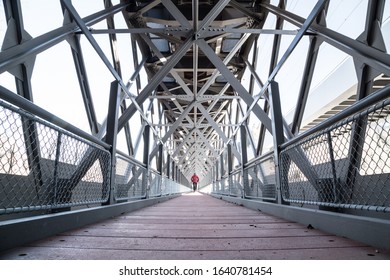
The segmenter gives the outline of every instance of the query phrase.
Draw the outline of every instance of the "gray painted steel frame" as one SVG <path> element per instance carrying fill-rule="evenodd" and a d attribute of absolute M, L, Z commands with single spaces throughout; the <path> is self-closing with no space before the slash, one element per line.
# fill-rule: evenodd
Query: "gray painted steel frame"
<path fill-rule="evenodd" d="M 67 17 L 64 26 L 32 39 L 24 30 L 19 1 L 4 0 L 8 19 L 13 18 L 18 44 L 0 51 L 0 74 L 18 66 L 22 74 L 17 81 L 17 95 L 0 86 L 0 97 L 40 117 L 47 119 L 74 133 L 100 144 L 116 155 L 116 136 L 124 127 L 129 155 L 133 157 L 144 134 L 144 148 L 143 152 L 144 164 L 150 170 L 150 162 L 156 157 L 158 173 L 182 182 L 196 168 L 212 174 L 207 178 L 211 181 L 221 180 L 226 175 L 232 175 L 235 160 L 242 171 L 247 165 L 248 142 L 254 148 L 253 138 L 247 124 L 249 118 L 256 116 L 262 125 L 256 149 L 256 156 L 261 156 L 266 129 L 273 135 L 275 164 L 277 169 L 280 149 L 301 139 L 307 133 L 299 134 L 320 44 L 325 42 L 353 57 L 357 68 L 364 66 L 358 73 L 359 98 L 354 108 L 367 103 L 379 96 L 388 96 L 389 86 L 374 96 L 369 96 L 374 77 L 378 74 L 390 75 L 390 56 L 385 52 L 382 35 L 378 24 L 383 17 L 384 1 L 369 1 L 364 33 L 356 41 L 326 27 L 326 12 L 330 1 L 319 0 L 306 19 L 286 10 L 286 1 L 280 0 L 277 8 L 266 1 L 255 2 L 262 13 L 253 12 L 238 1 L 220 0 L 209 11 L 201 21 L 199 17 L 201 1 L 195 0 L 190 4 L 193 10 L 191 20 L 170 0 L 152 1 L 136 11 L 139 15 L 134 15 L 128 5 L 131 1 L 124 1 L 113 7 L 110 0 L 103 1 L 106 9 L 82 19 L 69 0 L 61 0 Z M 79 38 L 69 42 L 73 51 L 75 67 L 92 135 L 79 130 L 20 97 L 33 101 L 30 79 L 35 56 L 71 36 Z M 304 35 L 312 38 L 307 53 L 305 67 L 291 129 L 284 119 L 280 107 L 279 95 L 274 79 Z M 86 37 L 115 79 L 112 90 L 106 123 L 100 129 L 96 119 L 79 40 L 82 35 Z M 280 215 L 305 222 L 318 216 L 318 225 L 324 230 L 336 230 L 329 220 L 339 225 L 337 218 L 349 224 L 350 218 L 342 215 L 278 205 L 265 204 L 264 208 Z M 251 64 L 248 57 L 250 49 L 255 46 L 261 33 L 274 34 L 274 38 L 268 77 L 264 84 L 258 76 L 255 69 L 259 53 L 254 51 Z M 121 72 L 118 55 L 112 45 L 118 33 L 127 33 L 131 35 L 135 70 L 129 82 L 125 84 Z M 225 25 L 218 17 L 224 10 L 232 7 L 248 17 L 247 26 L 235 27 L 230 26 L 214 28 L 213 25 Z M 349 153 L 355 162 L 351 160 L 348 175 L 353 181 L 354 171 L 359 164 L 359 154 L 361 150 L 356 149 L 365 132 L 364 125 L 361 130 L 354 129 L 351 139 L 353 153 Z M 147 16 L 157 6 L 169 14 L 169 19 L 159 18 L 160 22 L 173 25 L 162 29 L 150 27 L 148 23 L 157 24 Z M 128 124 L 137 112 L 142 116 L 142 127 L 134 148 Z M 378 221 L 369 221 L 365 218 L 353 217 L 352 229 L 374 224 L 381 236 L 389 233 L 387 223 L 381 231 Z M 113 63 L 109 59 L 95 39 L 93 34 L 109 34 Z M 294 158 L 302 161 L 300 167 L 312 183 L 319 178 L 307 160 L 297 151 Z M 233 33 L 240 37 L 225 54 L 221 55 L 221 40 Z M 124 13 L 129 29 L 115 29 L 113 16 L 120 12 Z M 262 29 L 267 13 L 274 14 L 277 18 L 275 30 Z M 285 54 L 279 52 L 281 37 L 295 35 Z M 141 90 L 139 73 L 143 67 L 149 75 L 149 83 Z M 246 68 L 251 72 L 249 89 L 243 86 L 240 80 Z M 154 40 L 165 40 L 173 49 L 168 56 Z M 107 19 L 107 30 L 91 30 L 89 26 Z M 32 131 L 27 150 L 37 150 L 36 132 Z M 298 26 L 299 30 L 283 30 L 283 20 Z M 137 85 L 137 95 L 130 94 L 129 87 L 135 81 Z M 254 81 L 260 85 L 260 95 L 253 96 Z M 206 68 L 202 63 L 201 55 L 212 65 Z M 156 112 L 157 122 L 148 116 L 152 110 Z M 312 132 L 332 123 L 326 121 L 310 132 Z M 257 104 L 261 98 L 266 99 L 263 109 Z M 224 86 L 213 85 L 217 79 L 223 80 Z M 142 61 L 138 60 L 137 49 L 143 54 Z M 132 104 L 126 107 L 125 98 L 131 99 Z M 363 231 L 355 236 L 358 240 L 362 240 Z M 177 83 L 172 88 L 167 81 L 173 80 Z M 187 54 L 192 52 L 189 63 L 185 61 Z M 115 156 L 113 156 L 113 168 L 112 177 L 115 173 Z M 354 234 L 343 228 L 340 233 Z M 144 188 L 147 188 L 148 178 L 144 178 Z M 249 205 L 257 204 L 252 201 L 244 201 Z M 39 184 L 39 169 L 35 177 Z M 369 243 L 375 238 L 369 233 Z M 90 214 L 85 214 L 85 218 L 92 219 Z M 59 220 L 67 215 L 58 215 Z M 340 115 L 349 113 L 348 109 Z M 106 208 L 109 214 L 112 208 Z M 197 75 L 203 72 L 204 77 Z M 281 179 L 277 172 L 277 180 Z M 368 96 L 364 101 L 359 100 Z"/>

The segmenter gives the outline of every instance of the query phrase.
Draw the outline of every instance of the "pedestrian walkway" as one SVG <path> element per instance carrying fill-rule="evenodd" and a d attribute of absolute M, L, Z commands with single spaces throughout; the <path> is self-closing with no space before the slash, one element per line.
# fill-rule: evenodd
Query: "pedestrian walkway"
<path fill-rule="evenodd" d="M 299 259 L 390 259 L 390 251 L 379 250 L 357 242 L 325 233 L 297 223 L 291 222 L 221 200 L 195 191 L 170 200 L 165 202 L 92 225 L 68 232 L 18 248 L 0 254 L 0 259 L 140 259 L 146 260 L 155 259 L 178 259 L 182 260 L 195 259 Z"/>

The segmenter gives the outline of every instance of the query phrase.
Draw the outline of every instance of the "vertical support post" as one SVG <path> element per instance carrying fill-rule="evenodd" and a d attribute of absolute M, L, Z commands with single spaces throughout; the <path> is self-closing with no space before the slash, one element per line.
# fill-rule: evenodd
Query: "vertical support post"
<path fill-rule="evenodd" d="M 158 183 L 159 187 L 159 191 L 161 195 L 162 186 L 163 172 L 163 144 L 161 143 L 158 144 L 159 153 L 158 153 L 159 155 L 157 159 L 157 170 L 159 173 L 160 177 Z"/>
<path fill-rule="evenodd" d="M 224 162 L 223 153 L 220 155 L 219 162 L 220 160 L 219 164 L 220 172 L 221 182 L 222 184 L 226 184 L 226 179 L 224 179 L 225 170 L 224 169 Z M 233 186 L 229 180 L 227 179 L 228 181 L 228 185 L 229 193 L 230 195 Z"/>
<path fill-rule="evenodd" d="M 170 174 L 171 170 L 171 155 L 169 154 L 167 155 L 166 170 L 166 174 L 168 179 L 170 179 L 171 178 Z"/>
<path fill-rule="evenodd" d="M 146 125 L 144 129 L 144 144 L 143 161 L 144 165 L 145 163 L 146 169 L 145 174 L 143 174 L 142 185 L 142 189 L 145 193 L 145 198 L 148 198 L 149 194 L 149 171 L 150 173 L 149 161 L 150 137 L 150 126 L 148 125 Z"/>
<path fill-rule="evenodd" d="M 232 153 L 232 149 L 231 145 L 233 144 L 229 143 L 227 147 L 227 155 L 228 171 L 228 175 L 230 175 L 233 170 L 233 166 Z"/>
<path fill-rule="evenodd" d="M 220 156 L 220 166 L 221 178 L 223 177 L 225 173 L 224 163 L 223 152 Z"/>
<path fill-rule="evenodd" d="M 333 189 L 332 187 L 333 193 L 333 202 L 337 203 L 338 198 L 337 197 L 338 183 L 336 166 L 335 162 L 334 151 L 333 147 L 332 140 L 331 132 L 327 132 L 327 136 L 328 146 L 330 158 L 332 169 L 332 175 Z"/>
<path fill-rule="evenodd" d="M 244 168 L 248 161 L 247 150 L 247 137 L 246 128 L 244 124 L 243 123 L 240 127 L 241 145 L 242 156 L 241 161 L 242 162 L 241 169 L 241 173 L 243 177 L 243 182 L 242 197 L 245 198 L 245 192 L 248 181 L 247 175 L 246 177 L 244 173 Z"/>
<path fill-rule="evenodd" d="M 113 81 L 111 84 L 108 110 L 107 125 L 107 131 L 105 139 L 106 143 L 111 146 L 110 150 L 111 156 L 111 170 L 110 183 L 109 197 L 108 201 L 104 205 L 114 204 L 114 195 L 116 172 L 116 145 L 117 139 L 118 117 L 118 110 L 120 103 L 120 92 L 117 81 Z"/>
<path fill-rule="evenodd" d="M 59 131 L 57 139 L 56 151 L 54 167 L 54 184 L 52 200 L 52 204 L 55 205 L 57 204 L 58 186 L 58 170 L 60 159 L 60 152 L 61 148 L 62 140 L 63 133 Z"/>
<path fill-rule="evenodd" d="M 350 144 L 348 162 L 349 160 L 346 177 L 344 181 L 348 193 L 344 196 L 350 195 L 353 193 L 361 163 L 366 135 L 367 125 L 369 124 L 367 116 L 362 116 L 354 122 L 352 127 Z M 356 40 L 376 49 L 386 52 L 386 48 L 382 32 L 380 27 L 383 17 L 385 6 L 385 0 L 374 1 L 372 0 L 368 3 L 365 26 L 365 29 L 361 35 Z M 380 73 L 368 65 L 363 63 L 357 59 L 354 60 L 358 80 L 357 97 L 357 102 L 368 96 L 372 91 L 374 78 Z"/>
<path fill-rule="evenodd" d="M 230 187 L 233 183 L 233 181 L 231 175 L 233 168 L 232 152 L 232 148 L 231 143 L 228 143 L 227 148 L 227 157 L 228 171 L 228 175 L 229 185 Z"/>
<path fill-rule="evenodd" d="M 221 187 L 219 187 L 222 191 L 222 186 L 219 174 L 219 164 L 217 159 L 217 164 L 215 166 L 216 174 L 215 172 L 216 176 L 216 181 L 219 186 Z"/>
<path fill-rule="evenodd" d="M 272 118 L 272 127 L 274 147 L 274 157 L 276 181 L 276 186 L 278 193 L 278 199 L 279 203 L 285 204 L 283 201 L 281 186 L 280 180 L 281 180 L 280 168 L 279 164 L 280 146 L 284 141 L 283 126 L 283 121 L 281 108 L 280 101 L 280 97 L 279 92 L 278 83 L 272 80 L 269 87 L 270 96 L 269 94 L 269 100 Z"/>
<path fill-rule="evenodd" d="M 115 33 L 111 33 L 109 34 L 112 59 L 115 65 L 113 65 L 119 76 L 122 77 L 121 65 L 120 64 L 119 54 L 116 46 L 117 38 L 117 37 Z M 126 137 L 127 146 L 129 155 L 130 155 L 134 154 L 130 129 L 129 123 L 126 123 L 124 127 L 124 132 L 126 136 L 125 139 Z M 114 16 L 112 15 L 106 18 L 108 30 L 109 29 L 115 29 L 115 25 Z M 110 8 L 113 6 L 111 0 L 104 0 L 104 4 L 106 9 Z M 120 105 L 120 108 L 122 113 L 127 109 L 125 100 L 123 100 Z"/>
<path fill-rule="evenodd" d="M 216 192 L 217 188 L 216 190 L 215 175 L 215 166 L 213 165 L 211 169 L 211 182 L 210 182 L 212 185 L 212 192 Z"/>
<path fill-rule="evenodd" d="M 37 198 L 39 198 L 39 193 L 44 181 L 41 163 L 40 147 L 39 143 L 37 127 L 34 121 L 28 119 L 22 118 L 22 125 L 27 157 L 28 164 L 33 176 Z M 6 39 L 4 37 L 4 42 L 9 41 L 13 43 L 11 44 L 18 45 L 32 38 L 24 29 L 22 9 L 20 0 L 4 0 L 3 2 L 6 19 L 8 23 Z M 19 65 L 12 70 L 12 73 L 15 77 L 15 83 L 18 95 L 22 96 L 33 103 L 33 95 L 32 91 L 31 78 L 34 65 L 35 57 L 31 57 L 23 63 Z"/>
<path fill-rule="evenodd" d="M 278 58 L 280 50 L 280 47 L 282 36 L 278 34 L 275 34 L 274 37 L 271 58 L 269 70 L 269 74 L 271 74 L 276 66 L 277 66 Z M 264 142 L 266 133 L 266 129 L 263 123 L 261 126 L 259 136 L 259 140 L 257 150 L 257 155 L 261 155 L 263 151 Z M 276 30 L 280 29 L 281 30 L 283 29 L 284 21 L 282 17 L 277 17 L 275 28 Z M 287 0 L 279 0 L 278 8 L 285 10 L 286 8 L 286 4 Z M 264 107 L 264 111 L 268 116 L 270 107 L 269 103 L 265 100 Z"/>
<path fill-rule="evenodd" d="M 176 164 L 173 160 L 172 165 L 171 177 L 170 177 L 174 182 L 175 180 L 175 174 L 176 168 Z"/>

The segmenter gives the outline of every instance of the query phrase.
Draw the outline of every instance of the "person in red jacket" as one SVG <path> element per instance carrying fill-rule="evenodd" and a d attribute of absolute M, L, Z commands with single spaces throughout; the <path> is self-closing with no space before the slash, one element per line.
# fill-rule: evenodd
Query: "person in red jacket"
<path fill-rule="evenodd" d="M 199 182 L 199 178 L 196 174 L 195 172 L 191 178 L 191 182 L 193 183 L 193 191 L 196 191 L 197 187 L 197 183 Z"/>

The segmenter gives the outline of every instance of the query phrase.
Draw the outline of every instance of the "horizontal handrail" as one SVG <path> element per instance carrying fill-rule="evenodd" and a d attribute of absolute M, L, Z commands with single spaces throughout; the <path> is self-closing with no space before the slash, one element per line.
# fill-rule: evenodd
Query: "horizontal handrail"
<path fill-rule="evenodd" d="M 261 162 L 273 156 L 274 152 L 273 151 L 269 151 L 271 152 L 268 152 L 247 162 L 244 167 L 244 170 L 252 167 L 260 162 Z"/>
<path fill-rule="evenodd" d="M 108 150 L 111 146 L 97 138 L 91 135 L 69 123 L 61 119 L 47 111 L 41 108 L 35 104 L 28 100 L 14 93 L 0 85 L 0 98 L 26 111 L 31 114 L 51 123 L 52 123 L 63 129 L 103 147 Z"/>
<path fill-rule="evenodd" d="M 357 113 L 387 98 L 389 98 L 390 94 L 390 86 L 387 86 L 375 92 L 361 100 L 355 103 L 346 109 L 338 113 L 322 122 L 316 126 L 310 129 L 282 144 L 280 147 L 282 150 L 289 146 L 294 144 L 308 136 L 327 128 L 328 128 L 340 121 L 347 118 L 352 115 Z"/>
<path fill-rule="evenodd" d="M 145 164 L 130 156 L 121 151 L 118 150 L 116 151 L 117 157 L 118 155 L 124 159 L 141 167 L 142 167 L 146 168 L 146 164 Z"/>

